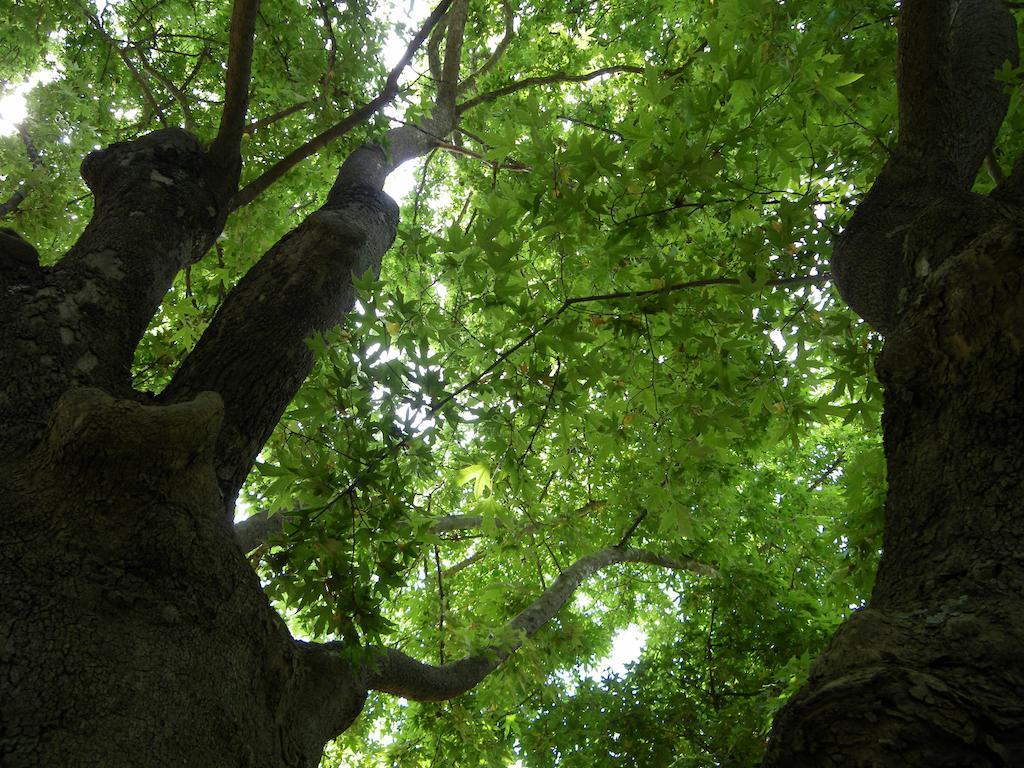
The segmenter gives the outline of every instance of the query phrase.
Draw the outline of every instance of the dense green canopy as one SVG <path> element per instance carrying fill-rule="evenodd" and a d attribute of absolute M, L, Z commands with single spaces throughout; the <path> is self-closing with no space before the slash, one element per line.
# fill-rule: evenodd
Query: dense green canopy
<path fill-rule="evenodd" d="M 885 0 L 702 0 L 577 2 L 470 1 L 458 131 L 420 162 L 403 200 L 401 229 L 378 278 L 363 276 L 357 310 L 339 330 L 308 341 L 319 357 L 314 373 L 288 409 L 243 492 L 238 515 L 274 510 L 286 521 L 250 558 L 297 636 L 394 645 L 423 661 L 450 661 L 500 640 L 502 627 L 579 558 L 625 542 L 676 562 L 690 557 L 702 567 L 678 572 L 640 563 L 615 566 L 586 581 L 565 609 L 474 691 L 446 704 L 420 704 L 378 695 L 326 756 L 325 765 L 658 766 L 748 765 L 758 759 L 773 712 L 802 681 L 808 664 L 849 610 L 867 598 L 880 548 L 884 466 L 879 439 L 880 392 L 871 368 L 880 340 L 843 305 L 828 279 L 831 240 L 884 161 L 895 132 L 895 8 Z M 26 120 L 0 140 L 2 220 L 54 258 L 72 244 L 91 214 L 91 199 L 77 172 L 88 151 L 166 125 L 181 125 L 210 141 L 219 119 L 230 3 L 211 0 L 4 1 L 6 24 L 0 47 L 0 83 L 10 92 L 33 77 Z M 403 120 L 415 123 L 433 103 L 435 34 L 404 72 L 396 102 L 277 175 L 274 164 L 378 95 L 397 56 L 431 9 L 351 0 L 264 0 L 258 20 L 242 184 L 274 182 L 232 215 L 212 254 L 182 273 L 136 354 L 136 387 L 157 392 L 196 341 L 229 288 L 264 251 L 320 204 L 347 153 Z M 625 629 L 647 645 L 626 674 L 593 672 Z M 1022 122 L 1014 101 L 1008 126 Z"/>

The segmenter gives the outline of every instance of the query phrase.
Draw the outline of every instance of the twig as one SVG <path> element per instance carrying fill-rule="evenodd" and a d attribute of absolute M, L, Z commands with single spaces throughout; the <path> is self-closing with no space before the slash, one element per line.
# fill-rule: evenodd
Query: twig
<path fill-rule="evenodd" d="M 648 514 L 648 510 L 644 507 L 614 547 L 620 549 L 624 548 L 633 534 L 646 517 Z"/>
<path fill-rule="evenodd" d="M 646 68 L 634 65 L 615 65 L 595 70 L 589 73 L 574 75 L 563 72 L 555 72 L 547 75 L 530 77 L 509 83 L 494 90 L 481 94 L 458 105 L 457 110 L 459 114 L 480 105 L 531 87 L 564 83 L 582 83 L 604 76 L 623 73 L 644 74 Z M 687 70 L 697 57 L 707 47 L 707 41 L 702 39 L 686 61 L 680 66 L 662 73 L 663 78 L 672 78 Z"/>
<path fill-rule="evenodd" d="M 439 642 L 439 660 L 441 664 L 445 664 L 444 624 L 445 626 L 445 597 L 438 546 L 435 544 L 433 547 L 439 597 L 439 613 L 438 620 Z"/>
<path fill-rule="evenodd" d="M 125 51 L 111 35 L 105 29 L 97 16 L 87 10 L 83 10 L 84 15 L 110 47 L 114 50 L 125 65 L 140 88 L 144 98 L 152 114 L 155 114 L 162 126 L 167 127 L 166 117 L 155 98 L 147 80 L 135 65 Z"/>
<path fill-rule="evenodd" d="M 447 394 L 427 410 L 424 419 L 431 419 L 463 393 L 475 387 L 514 354 L 525 346 L 559 318 L 568 309 L 582 303 L 648 298 L 694 288 L 714 286 L 739 286 L 744 283 L 737 278 L 713 277 L 676 283 L 659 288 L 640 291 L 626 291 L 567 298 L 551 315 L 545 318 L 533 329 L 516 343 L 502 351 L 490 365 L 455 390 Z M 312 519 L 317 517 L 339 498 L 354 491 L 369 471 L 383 459 L 406 446 L 412 436 L 406 434 L 402 439 L 387 448 L 354 476 L 347 486 L 336 494 Z M 779 278 L 766 281 L 761 287 L 770 288 L 797 285 L 815 285 L 831 279 L 830 271 L 818 274 Z"/>
<path fill-rule="evenodd" d="M 8 199 L 0 205 L 0 217 L 6 216 L 14 212 L 26 198 L 30 188 L 29 181 L 22 181 Z M 34 145 L 24 123 L 20 123 L 17 127 L 17 131 L 25 148 L 26 154 L 34 170 L 42 167 L 42 157 Z"/>
<path fill-rule="evenodd" d="M 515 18 L 515 9 L 509 0 L 502 0 L 504 16 L 504 35 L 485 62 L 478 69 L 463 80 L 459 85 L 459 92 L 471 91 L 475 86 L 477 81 L 494 67 L 501 59 L 511 42 L 515 34 L 514 22 Z"/>
<path fill-rule="evenodd" d="M 251 134 L 291 115 L 313 104 L 313 100 L 305 100 L 292 105 L 270 115 L 249 123 L 245 128 L 245 132 Z"/>
<path fill-rule="evenodd" d="M 584 120 L 561 114 L 557 116 L 560 119 L 592 129 L 612 136 L 620 140 L 624 140 L 624 135 L 618 131 L 600 126 Z"/>

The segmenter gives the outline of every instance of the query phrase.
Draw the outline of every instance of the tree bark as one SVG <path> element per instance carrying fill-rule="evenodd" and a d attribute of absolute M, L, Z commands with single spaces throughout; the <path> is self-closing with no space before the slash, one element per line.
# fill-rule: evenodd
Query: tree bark
<path fill-rule="evenodd" d="M 1003 61 L 1017 61 L 1013 20 L 1002 1 L 939 2 L 904 0 L 900 22 L 900 144 L 835 249 L 834 272 L 845 299 L 887 337 L 876 367 L 885 391 L 883 426 L 888 475 L 883 557 L 869 606 L 852 614 L 811 669 L 810 680 L 777 716 L 764 767 L 839 766 L 1011 766 L 1024 764 L 1024 515 L 1024 258 L 1024 198 L 1016 172 L 991 199 L 968 192 L 1006 113 L 1006 96 L 992 75 Z"/>
<path fill-rule="evenodd" d="M 0 763 L 6 766 L 112 766 L 163 765 L 316 766 L 324 742 L 348 726 L 362 707 L 364 690 L 335 658 L 325 674 L 323 650 L 295 642 L 266 600 L 223 515 L 221 497 L 212 462 L 222 413 L 220 398 L 210 392 L 172 406 L 142 406 L 90 388 L 74 388 L 62 396 L 49 421 L 46 437 L 29 455 L 0 455 L 0 689 Z M 331 685 L 331 697 L 322 697 L 324 685 Z"/>
<path fill-rule="evenodd" d="M 883 559 L 869 606 L 853 614 L 812 669 L 810 680 L 779 715 L 765 766 L 1007 766 L 1024 764 L 1024 655 L 1024 519 L 1020 503 L 1024 496 L 1024 270 L 1024 222 L 1017 218 L 1000 221 L 931 276 L 902 329 L 888 338 L 877 369 L 885 388 L 884 430 L 889 482 Z"/>

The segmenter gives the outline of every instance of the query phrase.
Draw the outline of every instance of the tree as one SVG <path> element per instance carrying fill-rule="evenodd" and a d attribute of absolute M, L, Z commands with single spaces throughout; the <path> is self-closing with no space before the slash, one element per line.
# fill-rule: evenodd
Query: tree
<path fill-rule="evenodd" d="M 335 736 L 324 763 L 547 765 L 742 765 L 761 760 L 767 727 L 778 710 L 764 765 L 1002 765 L 1020 762 L 1019 564 L 1021 301 L 1017 235 L 1024 162 L 1004 176 L 999 158 L 1020 155 L 1016 24 L 1003 0 L 906 0 L 899 11 L 898 100 L 889 83 L 897 54 L 893 3 L 729 1 L 563 6 L 445 0 L 409 29 L 368 4 L 274 0 L 44 3 L 14 3 L 0 63 L 5 85 L 37 73 L 28 117 L 0 147 L 7 189 L 0 240 L 0 422 L 1 754 L 5 765 L 314 765 Z M 648 648 L 629 676 L 587 681 L 553 673 L 603 656 L 617 627 L 642 624 Z M 398 167 L 421 157 L 419 181 L 402 209 L 381 189 Z M 870 372 L 875 356 L 885 393 L 884 457 L 877 440 L 882 388 Z M 405 41 L 391 70 L 380 64 L 389 34 Z"/>

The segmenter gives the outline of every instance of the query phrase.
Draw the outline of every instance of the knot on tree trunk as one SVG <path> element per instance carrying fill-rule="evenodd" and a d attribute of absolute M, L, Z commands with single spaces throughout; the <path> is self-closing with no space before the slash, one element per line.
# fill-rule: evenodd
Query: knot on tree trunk
<path fill-rule="evenodd" d="M 903 310 L 904 319 L 897 332 L 890 335 L 877 364 L 879 377 L 894 394 L 914 392 L 918 395 L 948 391 L 949 387 L 968 386 L 994 365 L 1007 372 L 1017 370 L 1024 345 L 1024 261 L 1020 258 L 1024 241 L 1024 224 L 990 201 L 979 198 L 973 203 L 937 204 L 921 215 L 907 239 L 907 267 L 913 271 L 914 290 Z M 1015 398 L 1013 375 L 980 400 L 972 401 L 975 407 L 993 409 L 998 389 L 1006 397 Z"/>
<path fill-rule="evenodd" d="M 174 478 L 181 482 L 181 472 L 201 462 L 209 462 L 212 457 L 223 414 L 221 398 L 213 392 L 201 392 L 192 400 L 171 405 L 146 406 L 127 400 L 118 400 L 96 388 L 76 388 L 68 391 L 60 398 L 50 418 L 47 446 L 52 459 L 63 466 L 94 476 L 107 476 L 114 483 L 124 482 L 133 476 L 142 476 L 148 482 Z"/>
<path fill-rule="evenodd" d="M 149 211 L 163 211 L 176 218 L 199 223 L 201 231 L 212 228 L 227 215 L 226 199 L 220 189 L 224 169 L 210 159 L 194 136 L 183 129 L 169 128 L 150 133 L 132 141 L 116 143 L 87 155 L 81 166 L 81 176 L 96 198 L 97 213 L 101 215 L 108 204 L 116 215 L 123 216 L 125 211 L 143 214 Z"/>

